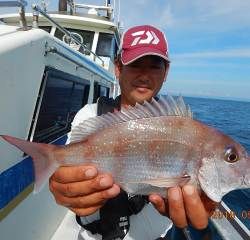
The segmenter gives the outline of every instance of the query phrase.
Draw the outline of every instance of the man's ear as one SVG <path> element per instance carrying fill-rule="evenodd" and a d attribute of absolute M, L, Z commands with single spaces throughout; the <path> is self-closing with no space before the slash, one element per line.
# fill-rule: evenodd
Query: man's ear
<path fill-rule="evenodd" d="M 116 78 L 119 78 L 120 72 L 120 65 L 118 60 L 116 58 L 115 63 L 115 74 Z"/>
<path fill-rule="evenodd" d="M 164 82 L 166 82 L 168 73 L 169 72 L 170 64 L 168 64 L 166 68 L 164 79 Z"/>

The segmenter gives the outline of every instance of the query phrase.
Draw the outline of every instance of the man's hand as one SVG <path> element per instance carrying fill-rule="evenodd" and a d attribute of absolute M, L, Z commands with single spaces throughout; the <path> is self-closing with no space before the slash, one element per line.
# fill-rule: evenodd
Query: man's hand
<path fill-rule="evenodd" d="M 113 181 L 111 176 L 107 174 L 102 174 L 98 175 L 96 167 L 90 166 L 78 166 L 76 167 L 60 167 L 51 177 L 49 181 L 50 183 L 50 190 L 54 196 L 57 204 L 64 206 L 68 208 L 75 213 L 80 216 L 86 216 L 92 214 L 102 207 L 108 199 L 113 197 L 119 194 L 120 190 L 119 186 L 117 184 L 113 184 Z"/>
<path fill-rule="evenodd" d="M 168 200 L 164 201 L 159 195 L 150 195 L 149 199 L 154 206 L 161 214 L 165 216 L 170 217 L 173 222 L 173 224 L 179 228 L 184 228 L 190 223 L 194 228 L 199 229 L 203 229 L 207 227 L 208 222 L 208 218 L 211 217 L 212 213 L 220 204 L 220 203 L 215 202 L 208 198 L 206 194 L 203 192 L 201 198 L 198 193 L 198 192 L 194 186 L 190 184 L 182 186 L 182 190 L 180 187 L 173 187 L 168 190 Z"/>

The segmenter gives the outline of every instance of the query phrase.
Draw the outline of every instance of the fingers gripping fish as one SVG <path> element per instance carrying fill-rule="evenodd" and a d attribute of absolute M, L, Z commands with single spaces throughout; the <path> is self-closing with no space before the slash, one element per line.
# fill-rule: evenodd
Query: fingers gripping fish
<path fill-rule="evenodd" d="M 250 165 L 250 158 L 242 146 L 224 133 L 208 125 L 193 119 L 189 105 L 187 109 L 181 96 L 175 101 L 169 93 L 166 99 L 160 97 L 158 101 L 153 99 L 151 103 L 145 101 L 143 105 L 136 104 L 135 107 L 131 107 L 86 120 L 73 129 L 70 140 L 71 144 L 63 146 L 58 146 L 39 143 L 29 142 L 7 136 L 1 136 L 7 141 L 19 148 L 33 158 L 35 173 L 35 184 L 34 193 L 38 193 L 56 169 L 62 166 L 93 165 L 97 167 L 99 173 L 107 173 L 111 175 L 114 181 L 130 194 L 134 195 L 138 194 L 145 195 L 156 193 L 166 198 L 166 191 L 168 187 L 177 186 L 182 186 L 189 181 L 196 186 L 198 190 L 202 190 L 213 200 L 219 202 L 223 195 L 234 189 L 250 187 L 250 176 L 248 172 Z"/>

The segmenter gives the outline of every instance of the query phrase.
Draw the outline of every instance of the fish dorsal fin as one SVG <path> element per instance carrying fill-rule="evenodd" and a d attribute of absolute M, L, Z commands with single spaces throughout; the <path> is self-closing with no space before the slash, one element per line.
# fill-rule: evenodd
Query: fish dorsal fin
<path fill-rule="evenodd" d="M 79 142 L 92 135 L 104 129 L 117 124 L 133 120 L 145 118 L 149 118 L 163 116 L 182 116 L 190 118 L 193 118 L 193 114 L 190 109 L 190 107 L 186 108 L 186 107 L 181 95 L 179 95 L 178 99 L 175 101 L 172 96 L 168 93 L 166 100 L 161 95 L 157 102 L 154 98 L 151 103 L 145 102 L 141 105 L 137 103 L 134 107 L 129 106 L 128 109 L 121 108 L 121 111 L 116 111 L 91 118 L 84 121 L 74 128 L 72 130 L 70 138 L 70 143 Z"/>
<path fill-rule="evenodd" d="M 186 106 L 182 97 L 181 96 L 180 94 L 178 98 L 176 101 L 177 105 L 178 105 L 180 110 L 181 110 L 183 116 L 188 116 Z"/>
<path fill-rule="evenodd" d="M 167 101 L 174 111 L 175 115 L 179 116 L 183 116 L 179 106 L 177 103 L 169 93 L 170 92 L 168 92 L 166 100 L 167 100 Z"/>

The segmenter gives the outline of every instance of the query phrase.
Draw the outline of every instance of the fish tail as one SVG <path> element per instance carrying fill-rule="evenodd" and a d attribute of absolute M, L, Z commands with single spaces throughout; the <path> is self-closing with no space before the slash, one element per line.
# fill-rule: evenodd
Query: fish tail
<path fill-rule="evenodd" d="M 53 155 L 53 151 L 55 147 L 54 145 L 45 144 L 26 141 L 16 138 L 4 135 L 0 135 L 1 137 L 27 154 L 32 157 L 33 161 L 35 176 L 35 184 L 33 192 L 35 194 L 41 191 L 41 190 L 50 177 L 56 170 L 59 166 L 53 162 L 51 156 L 51 152 Z"/>

